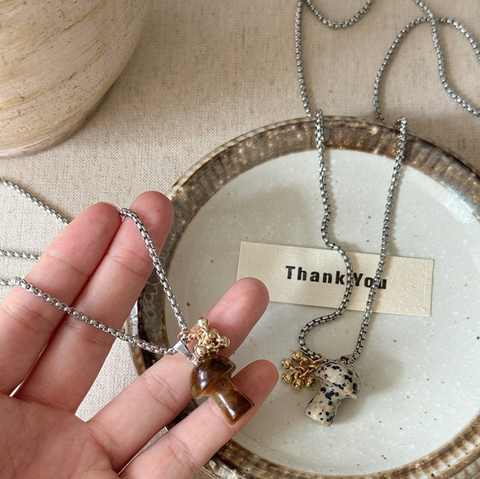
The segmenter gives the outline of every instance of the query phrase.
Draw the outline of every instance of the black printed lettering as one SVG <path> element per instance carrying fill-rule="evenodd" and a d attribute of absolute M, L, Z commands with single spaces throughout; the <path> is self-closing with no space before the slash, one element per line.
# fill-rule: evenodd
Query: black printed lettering
<path fill-rule="evenodd" d="M 299 267 L 297 273 L 297 280 L 306 281 L 307 277 L 307 273 L 305 269 L 304 271 L 302 267 Z"/>
<path fill-rule="evenodd" d="M 324 273 L 323 275 L 322 282 L 325 283 L 331 284 L 333 280 L 333 276 L 332 273 Z"/>
<path fill-rule="evenodd" d="M 294 266 L 286 266 L 287 272 L 287 279 L 292 279 L 292 271 L 296 269 L 296 267 Z"/>
<path fill-rule="evenodd" d="M 360 284 L 360 280 L 362 279 L 363 275 L 363 273 L 358 274 L 354 272 L 353 276 L 354 276 L 355 287 L 356 286 L 358 287 Z"/>

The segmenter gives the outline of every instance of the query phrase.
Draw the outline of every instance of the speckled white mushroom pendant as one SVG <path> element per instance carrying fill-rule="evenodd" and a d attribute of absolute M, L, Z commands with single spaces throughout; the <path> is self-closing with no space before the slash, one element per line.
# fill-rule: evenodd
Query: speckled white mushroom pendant
<path fill-rule="evenodd" d="M 338 361 L 330 361 L 323 364 L 315 373 L 316 378 L 320 380 L 320 387 L 317 393 L 308 404 L 305 409 L 306 415 L 316 421 L 326 426 L 330 426 L 334 420 L 339 405 L 342 399 L 349 398 L 356 399 L 359 393 L 360 385 L 360 380 L 356 372 L 347 364 Z"/>

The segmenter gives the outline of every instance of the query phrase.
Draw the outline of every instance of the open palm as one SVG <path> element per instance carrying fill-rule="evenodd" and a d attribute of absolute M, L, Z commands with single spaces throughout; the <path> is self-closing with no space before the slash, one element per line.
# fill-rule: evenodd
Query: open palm
<path fill-rule="evenodd" d="M 254 401 L 255 407 L 234 426 L 229 425 L 213 401 L 208 400 L 140 455 L 135 456 L 149 440 L 178 414 L 191 398 L 189 380 L 192 365 L 179 355 L 164 357 L 86 423 L 75 416 L 75 412 L 95 379 L 113 342 L 113 338 L 63 313 L 16 286 L 0 307 L 0 479 L 114 478 L 188 478 L 199 468 L 250 419 L 272 389 L 277 377 L 276 369 L 267 361 L 258 361 L 249 365 L 234 378 L 236 385 Z M 86 314 L 117 328 L 121 326 L 139 295 L 153 267 L 136 226 L 128 219 L 122 223 L 118 210 L 107 204 L 97 204 L 86 210 L 61 232 L 26 278 L 36 286 Z M 207 314 L 212 325 L 232 340 L 224 355 L 229 355 L 239 346 L 266 307 L 268 295 L 264 286 L 256 280 L 246 278 L 236 283 Z M 131 207 L 142 218 L 160 251 L 172 220 L 173 210 L 169 201 L 157 192 L 140 195 Z"/>

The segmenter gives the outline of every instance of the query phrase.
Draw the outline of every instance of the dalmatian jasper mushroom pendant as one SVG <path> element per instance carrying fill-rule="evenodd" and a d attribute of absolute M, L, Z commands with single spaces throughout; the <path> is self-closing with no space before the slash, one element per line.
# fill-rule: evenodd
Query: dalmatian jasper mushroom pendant
<path fill-rule="evenodd" d="M 347 364 L 341 361 L 325 361 L 321 355 L 318 359 L 313 359 L 306 356 L 300 351 L 294 351 L 290 358 L 283 359 L 281 363 L 282 367 L 287 370 L 282 376 L 282 382 L 292 385 L 297 390 L 307 387 L 313 387 L 317 381 L 321 383 L 318 392 L 305 407 L 305 414 L 312 419 L 325 426 L 330 426 L 334 421 L 338 407 L 343 399 L 348 398 L 356 399 L 359 393 L 360 385 L 360 380 L 356 372 Z"/>
<path fill-rule="evenodd" d="M 306 415 L 316 421 L 326 426 L 330 426 L 334 421 L 338 407 L 341 401 L 346 398 L 357 399 L 360 387 L 360 380 L 357 374 L 349 365 L 342 362 L 334 361 L 329 361 L 324 364 L 315 374 L 320 381 L 320 387 L 317 393 L 306 406 L 305 411 Z"/>

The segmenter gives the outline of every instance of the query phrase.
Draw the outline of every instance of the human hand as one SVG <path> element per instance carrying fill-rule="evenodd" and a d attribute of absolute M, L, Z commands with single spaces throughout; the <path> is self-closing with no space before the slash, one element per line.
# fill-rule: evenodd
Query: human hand
<path fill-rule="evenodd" d="M 250 419 L 271 391 L 277 379 L 276 367 L 266 361 L 257 361 L 244 368 L 233 378 L 237 387 L 253 400 L 255 406 L 233 426 L 228 423 L 214 402 L 209 399 L 144 452 L 131 460 L 144 445 L 182 410 L 191 398 L 189 382 L 192 365 L 181 355 L 165 356 L 86 423 L 75 416 L 75 412 L 95 379 L 113 342 L 112 337 L 56 309 L 16 286 L 0 306 L 0 451 L 0 478 L 5 479 L 114 478 L 189 478 L 197 470 Z M 122 223 L 118 211 L 109 204 L 97 204 L 86 210 L 64 229 L 45 252 L 25 280 L 86 314 L 117 328 L 124 322 L 152 270 L 151 260 L 135 225 L 128 219 Z M 245 279 L 236 283 L 207 313 L 210 323 L 231 339 L 231 345 L 222 353 L 227 356 L 234 352 L 263 313 L 268 302 L 268 293 L 261 283 L 253 279 Z M 173 207 L 163 195 L 151 192 L 142 194 L 131 207 L 143 220 L 160 252 L 173 217 Z"/>

